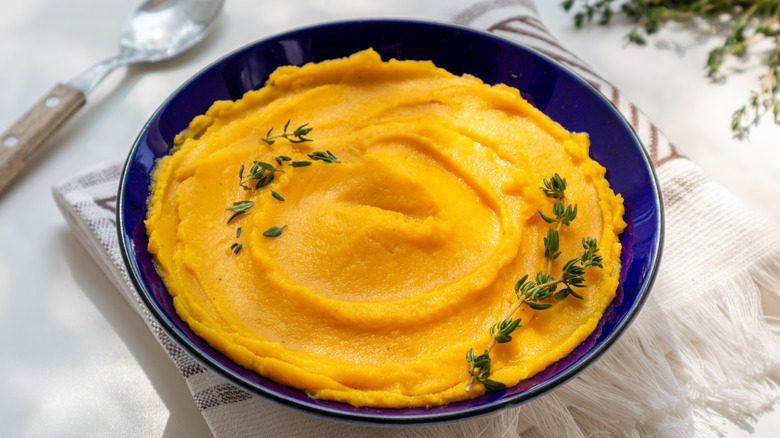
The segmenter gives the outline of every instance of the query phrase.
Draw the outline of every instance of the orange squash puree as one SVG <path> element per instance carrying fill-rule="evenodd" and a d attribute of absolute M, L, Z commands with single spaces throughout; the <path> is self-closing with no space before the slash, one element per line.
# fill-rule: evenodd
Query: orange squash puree
<path fill-rule="evenodd" d="M 597 237 L 605 268 L 588 270 L 582 301 L 570 298 L 540 313 L 522 306 L 523 328 L 514 333 L 512 342 L 495 346 L 491 378 L 511 386 L 538 373 L 573 350 L 592 332 L 618 287 L 620 243 L 617 237 L 624 227 L 622 197 L 613 193 L 604 177 L 605 169 L 588 157 L 588 135 L 569 132 L 523 100 L 517 90 L 504 85 L 488 86 L 472 76 L 459 77 L 424 61 L 384 61 L 370 49 L 346 58 L 275 70 L 263 89 L 246 93 L 239 101 L 218 101 L 177 138 L 175 150 L 156 164 L 147 222 L 150 248 L 179 315 L 197 334 L 240 365 L 316 397 L 362 406 L 399 407 L 438 405 L 481 395 L 485 390 L 479 382 L 467 393 L 468 367 L 466 351 L 482 352 L 489 340 L 488 327 L 501 319 L 516 300 L 512 286 L 519 277 L 546 269 L 542 242 L 548 227 L 536 210 L 551 212 L 552 202 L 539 190 L 542 180 L 557 172 L 568 180 L 567 198 L 578 205 L 578 218 L 561 232 L 561 254 L 551 273 L 557 275 L 563 262 L 582 254 L 581 237 Z M 245 177 L 253 161 L 264 161 L 281 169 L 268 187 L 244 189 L 239 184 L 239 168 L 245 165 Z M 302 144 L 278 138 L 272 145 L 260 140 L 272 127 L 277 135 L 289 119 L 289 131 L 306 123 L 313 129 Z M 340 162 L 313 161 L 308 167 L 291 167 L 289 160 L 277 165 L 274 157 L 285 156 L 300 162 L 316 151 L 330 151 Z M 227 223 L 233 212 L 226 209 L 236 201 L 254 201 L 252 208 Z M 265 229 L 286 226 L 279 237 L 262 236 Z M 230 249 L 237 242 L 243 246 L 237 253 Z M 271 188 L 285 200 L 274 198 Z"/>

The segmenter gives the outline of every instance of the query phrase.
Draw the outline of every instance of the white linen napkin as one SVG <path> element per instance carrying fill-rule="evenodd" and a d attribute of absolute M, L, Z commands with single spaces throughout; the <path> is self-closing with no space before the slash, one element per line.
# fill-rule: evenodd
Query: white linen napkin
<path fill-rule="evenodd" d="M 199 365 L 167 336 L 148 312 L 129 280 L 119 252 L 115 220 L 116 196 L 121 164 L 103 165 L 53 187 L 54 197 L 74 233 L 127 300 L 142 317 L 188 383 L 195 402 L 216 437 L 377 436 L 432 437 L 523 436 L 582 437 L 606 434 L 618 436 L 710 436 L 724 433 L 725 420 L 743 423 L 780 400 L 780 324 L 762 313 L 761 291 L 777 294 L 780 281 L 780 231 L 702 173 L 698 167 L 679 154 L 662 133 L 616 89 L 554 39 L 540 20 L 532 0 L 494 0 L 478 2 L 454 16 L 453 22 L 491 31 L 530 46 L 578 72 L 611 99 L 636 130 L 653 160 L 660 181 L 666 214 L 666 234 L 663 260 L 655 286 L 645 307 L 621 339 L 596 363 L 578 377 L 539 399 L 486 417 L 451 424 L 411 428 L 375 428 L 334 422 L 300 413 L 250 395 Z"/>

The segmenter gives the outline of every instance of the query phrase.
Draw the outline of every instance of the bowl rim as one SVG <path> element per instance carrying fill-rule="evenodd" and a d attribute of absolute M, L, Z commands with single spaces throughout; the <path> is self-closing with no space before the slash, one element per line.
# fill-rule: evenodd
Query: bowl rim
<path fill-rule="evenodd" d="M 665 228 L 665 215 L 660 186 L 655 168 L 646 149 L 633 127 L 609 99 L 576 71 L 534 48 L 494 33 L 454 23 L 412 18 L 369 18 L 326 21 L 319 23 L 297 27 L 265 36 L 225 53 L 189 77 L 164 99 L 143 125 L 132 145 L 122 169 L 117 195 L 116 222 L 120 253 L 133 287 L 149 311 L 149 317 L 181 348 L 201 365 L 248 393 L 295 410 L 327 419 L 362 425 L 385 426 L 410 426 L 439 424 L 476 418 L 531 401 L 566 383 L 596 362 L 610 349 L 637 317 L 647 300 L 657 277 L 663 251 Z M 649 175 L 656 217 L 648 271 L 641 288 L 635 292 L 637 299 L 625 318 L 616 324 L 607 339 L 593 347 L 584 355 L 584 359 L 567 367 L 564 372 L 556 375 L 521 393 L 475 406 L 468 406 L 461 410 L 402 415 L 387 415 L 369 412 L 375 408 L 367 408 L 367 412 L 341 410 L 327 406 L 307 404 L 265 387 L 255 385 L 220 364 L 213 358 L 200 352 L 200 348 L 176 327 L 172 327 L 162 316 L 166 313 L 149 294 L 140 277 L 123 231 L 126 225 L 124 217 L 127 179 L 135 155 L 145 135 L 154 122 L 177 95 L 199 77 L 227 59 L 256 46 L 309 31 L 347 25 L 369 26 L 374 24 L 407 25 L 436 27 L 451 31 L 465 32 L 520 48 L 549 63 L 572 77 L 606 105 L 630 134 Z M 404 412 L 403 408 L 392 411 Z"/>

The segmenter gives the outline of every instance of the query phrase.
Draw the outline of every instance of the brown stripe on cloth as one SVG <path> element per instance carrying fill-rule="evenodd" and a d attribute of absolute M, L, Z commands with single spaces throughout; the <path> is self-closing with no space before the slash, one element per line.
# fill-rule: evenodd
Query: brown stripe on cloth
<path fill-rule="evenodd" d="M 86 173 L 80 176 L 71 182 L 71 186 L 75 184 L 81 187 L 86 187 L 95 186 L 110 181 L 117 180 L 120 178 L 123 166 L 120 162 L 115 164 L 101 169 L 99 171 Z"/>
<path fill-rule="evenodd" d="M 593 70 L 565 48 L 558 42 L 540 22 L 540 26 L 536 26 L 534 22 L 539 22 L 535 18 L 526 16 L 516 16 L 501 21 L 488 27 L 487 30 L 494 33 L 505 32 L 511 34 L 522 36 L 539 41 L 556 48 L 561 51 L 563 55 L 555 53 L 539 46 L 533 46 L 535 50 L 556 61 L 576 69 L 582 72 L 586 72 L 593 76 L 598 76 Z M 526 30 L 528 26 L 544 31 L 541 35 L 537 32 Z M 593 85 L 598 86 L 595 82 Z"/>
<path fill-rule="evenodd" d="M 656 143 L 653 147 L 656 149 L 651 149 L 651 159 L 654 165 L 658 167 L 670 161 L 680 158 L 687 158 L 673 145 L 669 143 L 669 150 L 667 155 L 661 157 L 661 152 L 659 147 L 657 146 L 657 139 L 659 135 L 659 131 L 655 125 L 651 125 L 652 132 L 652 136 L 656 139 L 656 141 L 650 143 Z"/>
<path fill-rule="evenodd" d="M 162 347 L 171 358 L 177 368 L 185 379 L 208 370 L 199 363 L 174 342 L 151 315 L 146 312 L 144 312 L 149 322 L 149 325 Z"/>
<path fill-rule="evenodd" d="M 462 24 L 466 24 L 471 22 L 478 17 L 489 11 L 503 7 L 517 5 L 522 5 L 536 12 L 536 6 L 532 0 L 489 0 L 477 3 L 453 17 L 453 22 Z"/>
<path fill-rule="evenodd" d="M 94 199 L 94 204 L 99 208 L 103 209 L 106 214 L 106 218 L 112 225 L 116 226 L 116 213 L 117 195 L 107 197 L 103 198 L 98 198 Z"/>
<path fill-rule="evenodd" d="M 161 344 L 173 361 L 184 377 L 188 378 L 192 376 L 206 371 L 205 367 L 201 365 L 175 343 L 167 336 L 160 338 Z"/>
<path fill-rule="evenodd" d="M 95 204 L 105 210 L 109 213 L 114 214 L 116 213 L 116 209 L 117 195 L 107 197 L 103 198 L 97 198 L 94 200 Z"/>
<path fill-rule="evenodd" d="M 562 50 L 566 51 L 549 33 L 549 31 L 543 23 L 538 18 L 524 15 L 520 16 L 510 17 L 499 22 L 487 29 L 491 31 L 499 29 L 512 23 L 518 21 L 545 34 L 550 37 L 543 40 L 550 44 L 558 47 Z M 537 35 L 532 32 L 528 32 L 529 35 Z M 541 36 L 539 39 L 543 39 Z"/>
<path fill-rule="evenodd" d="M 632 103 L 631 108 L 631 115 L 630 122 L 632 126 L 636 129 L 638 125 L 639 119 L 639 112 L 638 108 L 634 105 Z"/>
<path fill-rule="evenodd" d="M 690 196 L 692 192 L 712 180 L 701 172 L 687 172 L 682 174 L 666 179 L 662 188 L 663 198 L 663 202 L 666 208 L 669 208 L 685 197 Z"/>
<path fill-rule="evenodd" d="M 657 167 L 669 161 L 679 158 L 685 158 L 685 156 L 679 153 L 676 147 L 670 143 L 659 131 L 657 127 L 648 120 L 641 112 L 637 106 L 630 102 L 626 101 L 630 109 L 628 114 L 623 111 L 633 129 L 642 137 L 643 143 L 654 166 Z M 621 108 L 621 95 L 617 88 L 613 87 L 611 101 L 616 108 Z M 643 130 L 642 130 L 644 124 L 649 131 L 647 137 L 642 136 Z M 662 143 L 667 146 L 662 148 Z"/>
<path fill-rule="evenodd" d="M 241 402 L 252 398 L 252 396 L 246 392 L 227 383 L 214 386 L 202 391 L 195 393 L 193 397 L 199 410 L 203 411 L 213 407 L 229 404 Z"/>

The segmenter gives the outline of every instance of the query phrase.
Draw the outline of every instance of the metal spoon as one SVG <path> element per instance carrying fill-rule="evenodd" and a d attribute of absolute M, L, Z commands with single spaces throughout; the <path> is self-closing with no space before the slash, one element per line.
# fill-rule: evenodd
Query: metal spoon
<path fill-rule="evenodd" d="M 86 103 L 86 95 L 116 68 L 135 63 L 152 63 L 168 59 L 183 52 L 202 40 L 221 9 L 224 0 L 148 0 L 129 16 L 122 27 L 120 38 L 120 54 L 95 65 L 66 83 L 58 84 L 0 136 L 0 192 L 17 175 L 36 153 L 40 151 L 40 146 Z"/>

